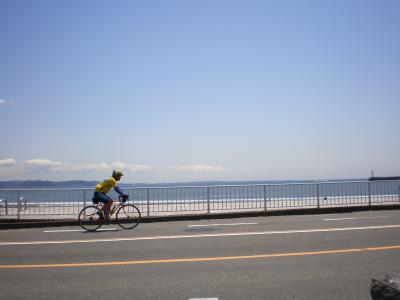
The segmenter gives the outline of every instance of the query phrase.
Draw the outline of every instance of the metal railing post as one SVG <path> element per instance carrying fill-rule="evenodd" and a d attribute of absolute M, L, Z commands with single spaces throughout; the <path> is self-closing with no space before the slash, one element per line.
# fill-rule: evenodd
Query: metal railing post
<path fill-rule="evenodd" d="M 320 184 L 318 183 L 316 184 L 317 190 L 317 209 L 320 209 Z"/>
<path fill-rule="evenodd" d="M 267 204 L 266 189 L 266 185 L 264 185 L 263 188 L 264 203 L 264 211 L 267 211 Z"/>
<path fill-rule="evenodd" d="M 20 217 L 21 211 L 20 213 L 21 209 L 21 200 L 19 196 L 20 194 L 19 190 L 17 193 L 17 220 L 20 220 L 21 216 Z"/>
<path fill-rule="evenodd" d="M 400 203 L 400 182 L 399 180 L 398 193 L 398 200 Z"/>
<path fill-rule="evenodd" d="M 146 191 L 147 191 L 147 216 L 150 216 L 150 190 L 148 187 Z"/>
<path fill-rule="evenodd" d="M 207 214 L 210 214 L 210 187 L 207 187 Z"/>
<path fill-rule="evenodd" d="M 372 203 L 371 198 L 371 183 L 369 180 L 368 185 L 368 204 L 370 207 Z"/>
<path fill-rule="evenodd" d="M 8 215 L 8 203 L 6 199 L 5 202 L 5 214 Z"/>
<path fill-rule="evenodd" d="M 86 196 L 87 198 L 86 194 L 86 190 L 83 190 L 83 207 L 86 207 L 86 200 L 87 202 Z"/>

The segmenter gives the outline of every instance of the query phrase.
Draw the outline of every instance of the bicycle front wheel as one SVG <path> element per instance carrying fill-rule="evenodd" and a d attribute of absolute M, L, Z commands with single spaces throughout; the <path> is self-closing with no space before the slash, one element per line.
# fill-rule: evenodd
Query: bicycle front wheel
<path fill-rule="evenodd" d="M 87 206 L 82 209 L 79 215 L 79 224 L 84 230 L 89 231 L 94 231 L 101 227 L 103 225 L 104 221 L 105 220 L 101 217 L 102 215 L 98 207 L 94 206 Z"/>
<path fill-rule="evenodd" d="M 141 218 L 141 214 L 139 210 L 136 206 L 131 204 L 127 204 L 120 207 L 117 212 L 116 216 L 116 220 L 120 227 L 126 229 L 132 229 L 137 226 L 140 222 Z"/>

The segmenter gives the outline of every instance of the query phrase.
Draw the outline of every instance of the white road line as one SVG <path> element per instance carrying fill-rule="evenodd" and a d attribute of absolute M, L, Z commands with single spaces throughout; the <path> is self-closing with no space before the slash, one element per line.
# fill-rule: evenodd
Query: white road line
<path fill-rule="evenodd" d="M 208 227 L 225 226 L 233 226 L 250 225 L 256 225 L 259 223 L 228 223 L 224 224 L 204 224 L 188 225 L 188 227 Z"/>
<path fill-rule="evenodd" d="M 324 221 L 329 221 L 346 220 L 351 220 L 364 219 L 368 219 L 383 218 L 387 218 L 387 216 L 376 216 L 372 217 L 357 217 L 359 218 L 354 217 L 342 218 L 338 218 L 324 219 Z"/>
<path fill-rule="evenodd" d="M 75 230 L 47 230 L 42 232 L 47 233 L 52 233 L 69 232 L 86 232 L 86 231 L 81 229 L 77 229 Z M 109 228 L 107 229 L 99 229 L 96 231 L 118 231 L 118 228 Z"/>
<path fill-rule="evenodd" d="M 369 226 L 359 227 L 332 228 L 310 229 L 298 230 L 276 231 L 248 232 L 227 233 L 192 235 L 182 235 L 160 236 L 137 237 L 125 238 L 96 239 L 82 240 L 72 240 L 50 241 L 35 241 L 13 242 L 0 242 L 0 246 L 21 245 L 33 245 L 56 244 L 90 243 L 109 242 L 134 241 L 153 240 L 174 239 L 197 238 L 207 238 L 213 237 L 217 238 L 222 237 L 247 236 L 258 235 L 265 235 L 288 234 L 311 233 L 325 232 L 342 231 L 362 230 L 383 229 L 396 228 L 400 228 L 399 224 L 394 225 Z"/>

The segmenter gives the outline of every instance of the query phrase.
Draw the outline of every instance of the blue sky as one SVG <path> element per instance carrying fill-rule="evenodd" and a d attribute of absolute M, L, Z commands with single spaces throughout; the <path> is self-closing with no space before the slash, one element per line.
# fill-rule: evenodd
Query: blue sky
<path fill-rule="evenodd" d="M 289 179 L 366 178 L 373 168 L 375 175 L 400 175 L 400 17 L 400 2 L 395 0 L 375 1 L 316 1 L 219 1 L 39 1 L 0 0 L 0 180 L 27 179 L 61 180 L 76 179 L 100 179 L 108 175 L 113 168 L 121 168 L 125 174 L 124 182 L 169 182 L 203 180 L 264 180 Z"/>

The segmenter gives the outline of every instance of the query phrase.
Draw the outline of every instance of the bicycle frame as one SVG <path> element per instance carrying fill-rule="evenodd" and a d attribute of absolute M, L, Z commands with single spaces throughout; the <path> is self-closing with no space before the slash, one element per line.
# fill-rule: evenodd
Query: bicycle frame
<path fill-rule="evenodd" d="M 110 209 L 109 213 L 109 217 L 111 217 L 118 209 L 124 205 L 124 204 L 121 199 L 123 198 L 120 195 L 117 203 L 117 200 L 113 200 L 113 203 Z M 98 209 L 103 211 L 103 207 L 105 204 L 101 202 L 98 202 L 100 203 L 94 205 L 100 208 Z"/>

